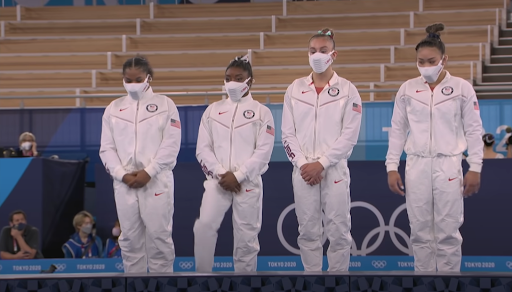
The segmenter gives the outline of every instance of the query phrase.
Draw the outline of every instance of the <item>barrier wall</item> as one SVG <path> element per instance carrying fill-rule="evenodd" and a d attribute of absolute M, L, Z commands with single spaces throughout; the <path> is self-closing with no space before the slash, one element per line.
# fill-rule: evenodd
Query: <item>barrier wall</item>
<path fill-rule="evenodd" d="M 222 3 L 245 2 L 277 2 L 273 0 L 252 0 L 254 1 L 246 0 L 150 0 L 81 0 L 0 0 L 0 7 L 12 7 L 18 5 L 26 7 L 60 6 L 90 6 L 94 5 L 99 6 L 134 5 L 144 5 L 153 1 L 156 4 L 198 4 L 205 3 L 203 4 Z"/>
<path fill-rule="evenodd" d="M 63 158 L 80 159 L 82 155 L 88 155 L 91 160 L 87 174 L 87 181 L 94 181 L 94 165 L 100 162 L 98 154 L 100 142 L 101 124 L 101 119 L 104 109 L 97 108 L 78 109 L 35 109 L 13 110 L 0 110 L 0 125 L 10 125 L 0 127 L 0 146 L 17 146 L 19 134 L 28 130 L 36 135 L 38 144 L 46 157 L 57 153 Z M 392 102 L 369 102 L 363 104 L 363 117 L 359 139 L 350 160 L 384 160 L 387 150 L 388 136 L 393 106 Z M 506 155 L 505 144 L 506 136 L 505 129 L 508 125 L 512 125 L 512 100 L 483 100 L 479 102 L 484 127 L 486 131 L 494 134 L 497 140 L 495 150 Z M 200 119 L 207 106 L 183 106 L 179 108 L 183 134 L 182 139 L 182 146 L 177 162 L 197 162 L 195 158 L 195 148 Z M 274 151 L 272 157 L 272 161 L 287 161 L 286 155 L 281 144 L 281 126 L 282 104 L 272 104 L 268 106 L 271 110 L 275 120 L 276 130 Z"/>

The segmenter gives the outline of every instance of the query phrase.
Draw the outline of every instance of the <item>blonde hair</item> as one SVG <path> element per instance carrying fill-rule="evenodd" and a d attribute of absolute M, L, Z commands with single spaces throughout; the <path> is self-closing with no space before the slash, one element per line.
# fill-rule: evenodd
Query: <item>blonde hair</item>
<path fill-rule="evenodd" d="M 21 144 L 26 137 L 28 137 L 32 138 L 35 143 L 36 139 L 34 135 L 32 133 L 28 132 L 26 132 L 22 133 L 19 137 L 19 143 Z"/>
<path fill-rule="evenodd" d="M 78 227 L 82 225 L 86 218 L 90 218 L 91 219 L 91 223 L 94 224 L 94 220 L 92 215 L 88 212 L 86 211 L 82 211 L 75 215 L 75 216 L 73 220 L 73 226 L 78 233 L 79 229 Z"/>

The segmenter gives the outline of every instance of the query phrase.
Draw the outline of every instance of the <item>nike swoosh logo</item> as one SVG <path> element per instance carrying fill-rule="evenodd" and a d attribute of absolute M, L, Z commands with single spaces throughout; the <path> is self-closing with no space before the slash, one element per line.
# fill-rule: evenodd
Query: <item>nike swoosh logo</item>
<path fill-rule="evenodd" d="M 423 92 L 428 90 L 416 90 L 416 94 L 417 93 Z"/>
<path fill-rule="evenodd" d="M 339 181 L 334 181 L 335 185 L 336 184 L 340 182 L 344 180 L 337 180 Z"/>
<path fill-rule="evenodd" d="M 164 193 L 157 193 L 159 194 L 155 193 L 155 196 L 159 196 L 163 194 Z"/>
<path fill-rule="evenodd" d="M 307 90 L 309 91 L 302 91 L 302 94 L 304 94 L 311 91 L 312 90 Z"/>
<path fill-rule="evenodd" d="M 128 108 L 120 109 L 120 111 L 123 111 L 129 108 L 127 107 Z"/>
<path fill-rule="evenodd" d="M 447 180 L 452 181 L 458 178 L 450 178 Z"/>
<path fill-rule="evenodd" d="M 226 112 L 219 112 L 219 116 L 220 115 L 227 113 L 229 111 L 224 111 Z"/>
<path fill-rule="evenodd" d="M 248 190 L 247 188 L 246 191 L 246 192 L 250 192 L 254 190 L 252 189 Z"/>

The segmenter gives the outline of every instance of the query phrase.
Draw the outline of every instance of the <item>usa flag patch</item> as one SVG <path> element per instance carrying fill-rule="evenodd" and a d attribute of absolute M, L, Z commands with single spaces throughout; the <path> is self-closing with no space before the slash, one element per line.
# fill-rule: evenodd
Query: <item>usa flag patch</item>
<path fill-rule="evenodd" d="M 474 110 L 479 110 L 479 106 L 478 102 L 474 102 L 473 105 L 474 103 Z"/>
<path fill-rule="evenodd" d="M 181 129 L 181 125 L 180 121 L 173 119 L 171 119 L 171 126 L 173 127 L 177 127 L 175 128 Z"/>
<path fill-rule="evenodd" d="M 275 136 L 275 132 L 274 128 L 269 125 L 267 125 L 266 132 L 273 136 Z"/>
<path fill-rule="evenodd" d="M 362 109 L 361 105 L 357 104 L 358 103 L 353 103 L 353 105 L 352 110 L 361 114 L 362 113 Z"/>

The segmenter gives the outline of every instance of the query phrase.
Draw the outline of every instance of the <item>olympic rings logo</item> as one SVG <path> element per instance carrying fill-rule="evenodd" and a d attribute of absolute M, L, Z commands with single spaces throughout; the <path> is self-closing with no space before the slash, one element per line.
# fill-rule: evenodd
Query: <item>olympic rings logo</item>
<path fill-rule="evenodd" d="M 191 261 L 183 261 L 179 263 L 179 267 L 185 270 L 187 270 L 191 269 L 194 265 L 195 264 Z"/>
<path fill-rule="evenodd" d="M 377 269 L 383 269 L 387 264 L 387 262 L 383 260 L 381 261 L 377 260 L 373 260 L 375 261 L 372 261 L 372 266 Z"/>
<path fill-rule="evenodd" d="M 119 270 L 123 270 L 124 268 L 124 266 L 122 262 L 119 262 L 115 264 L 115 268 Z"/>
<path fill-rule="evenodd" d="M 404 231 L 394 226 L 398 216 L 402 211 L 406 210 L 406 205 L 405 203 L 398 207 L 392 214 L 389 221 L 389 225 L 386 224 L 382 215 L 376 207 L 366 202 L 359 201 L 351 203 L 351 209 L 355 207 L 360 207 L 365 208 L 373 212 L 379 222 L 379 226 L 369 232 L 364 239 L 359 250 L 355 241 L 352 241 L 351 252 L 352 256 L 365 256 L 373 252 L 382 244 L 386 232 L 389 232 L 390 237 L 395 247 L 405 254 L 409 255 L 413 255 L 409 237 Z M 277 224 L 277 233 L 279 240 L 285 249 L 294 254 L 300 255 L 300 250 L 290 245 L 283 236 L 283 222 L 286 216 L 295 208 L 295 204 L 292 204 L 283 210 L 278 219 Z M 397 234 L 404 239 L 408 246 L 403 246 L 397 238 Z M 324 231 L 322 238 L 322 245 L 324 245 L 327 239 L 327 236 Z M 369 247 L 370 240 L 376 235 L 378 235 L 376 241 Z M 322 213 L 322 222 L 325 222 L 325 214 Z"/>
<path fill-rule="evenodd" d="M 66 268 L 66 264 L 54 264 L 55 268 L 56 266 L 56 271 L 61 272 L 65 270 Z"/>
<path fill-rule="evenodd" d="M 511 261 L 507 261 L 506 264 L 506 266 L 510 269 L 512 269 L 512 262 Z"/>

